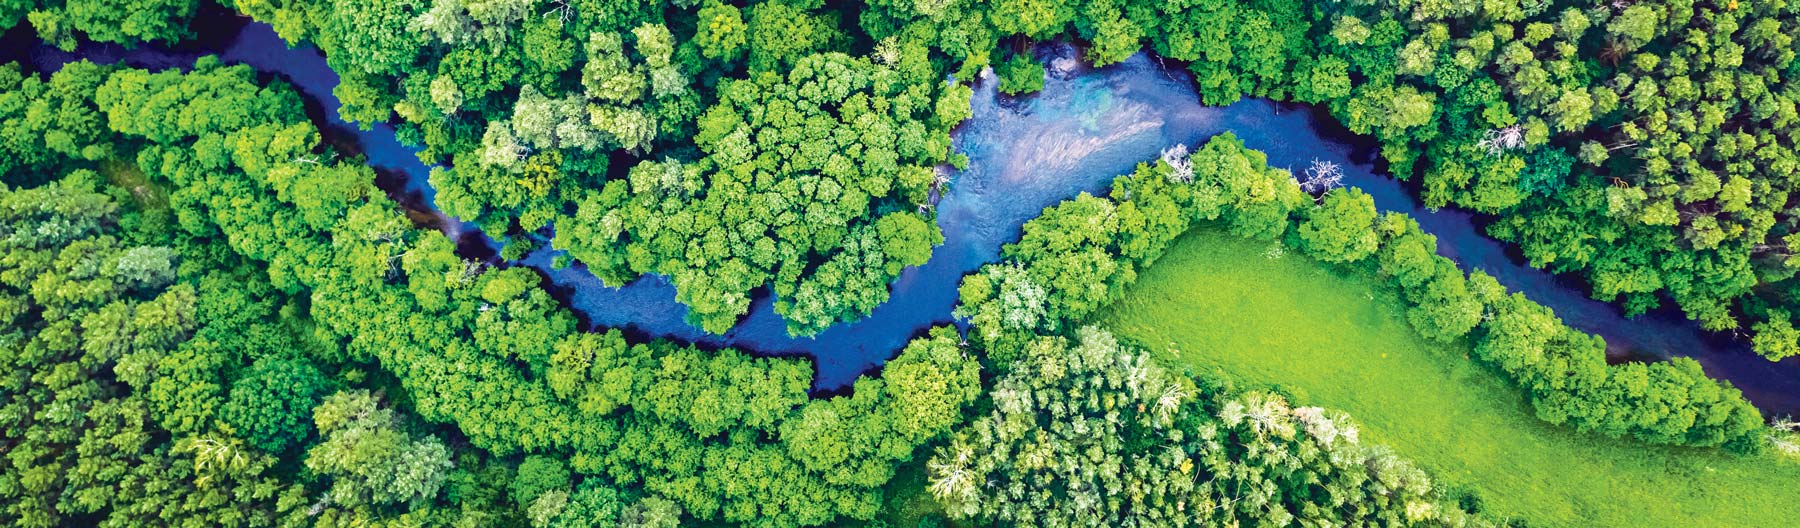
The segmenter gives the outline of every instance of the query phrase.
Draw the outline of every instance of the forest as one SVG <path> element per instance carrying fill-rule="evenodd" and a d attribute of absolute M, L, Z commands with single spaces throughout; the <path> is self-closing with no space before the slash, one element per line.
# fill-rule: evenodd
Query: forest
<path fill-rule="evenodd" d="M 1616 519 L 1509 509 L 1525 494 L 1553 503 L 1579 494 L 1568 488 L 1503 489 L 1501 474 L 1452 473 L 1442 453 L 1406 442 L 1404 418 L 1359 422 L 1336 393 L 1186 358 L 1243 351 L 1180 351 L 1121 325 L 1115 315 L 1192 236 L 1267 247 L 1264 257 L 1306 259 L 1314 272 L 1366 281 L 1439 365 L 1474 371 L 1500 414 L 1632 457 L 1673 457 L 1763 468 L 1767 477 L 1712 485 L 1705 493 L 1749 501 L 1728 512 L 1695 495 L 1666 498 L 1693 517 L 1640 519 L 1646 525 L 1800 523 L 1790 501 L 1756 502 L 1800 481 L 1800 427 L 1763 394 L 1716 373 L 1708 356 L 1665 350 L 1657 361 L 1623 359 L 1602 334 L 1461 258 L 1420 219 L 1383 209 L 1330 162 L 1272 159 L 1230 133 L 1165 148 L 1095 192 L 1072 189 L 954 284 L 955 308 L 842 389 L 815 385 L 822 357 L 646 336 L 642 328 L 596 326 L 523 257 L 548 250 L 614 289 L 651 277 L 667 280 L 689 326 L 727 336 L 765 300 L 796 339 L 867 319 L 946 246 L 941 201 L 966 181 L 976 98 L 1024 106 L 1066 78 L 1144 53 L 1209 107 L 1253 97 L 1316 110 L 1367 144 L 1379 167 L 1430 208 L 1466 211 L 1518 258 L 1627 316 L 1674 314 L 1776 369 L 1800 359 L 1800 216 L 1788 204 L 1799 188 L 1800 4 L 1784 2 L 1497 0 L 1472 4 L 1413 0 L 1076 0 L 676 0 L 661 3 L 608 0 L 0 0 L 0 340 L 0 524 L 19 526 L 1069 526 L 1604 525 Z M 269 25 L 297 53 L 320 53 L 337 80 L 329 107 L 281 75 L 223 58 L 213 36 L 221 23 Z M 333 118 L 391 133 L 430 168 L 422 210 Z M 197 59 L 150 69 L 117 58 L 136 50 L 198 51 Z M 498 255 L 480 254 L 431 212 L 491 239 Z M 1033 52 L 1044 42 L 1074 42 L 1081 67 Z M 1643 486 L 1707 478 L 1669 473 Z"/>

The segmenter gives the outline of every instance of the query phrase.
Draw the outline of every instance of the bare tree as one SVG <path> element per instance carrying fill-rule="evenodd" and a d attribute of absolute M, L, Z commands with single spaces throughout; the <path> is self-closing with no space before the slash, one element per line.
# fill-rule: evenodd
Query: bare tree
<path fill-rule="evenodd" d="M 460 270 L 454 271 L 450 278 L 451 284 L 468 284 L 475 280 L 482 272 L 485 266 L 482 262 L 469 259 L 464 259 Z"/>
<path fill-rule="evenodd" d="M 1320 194 L 1342 185 L 1343 171 L 1342 167 L 1337 163 L 1315 158 L 1304 172 L 1306 179 L 1301 184 L 1302 189 L 1309 193 Z"/>
<path fill-rule="evenodd" d="M 880 64 L 892 66 L 898 63 L 900 59 L 901 51 L 899 44 L 895 36 L 890 36 L 879 41 L 876 45 L 871 55 L 874 60 Z"/>
<path fill-rule="evenodd" d="M 1488 150 L 1493 155 L 1498 155 L 1506 151 L 1519 149 L 1525 147 L 1525 140 L 1523 130 L 1520 125 L 1515 124 L 1507 127 L 1488 130 L 1484 135 L 1484 139 L 1480 140 L 1477 145 Z"/>
<path fill-rule="evenodd" d="M 1776 420 L 1770 426 L 1772 430 L 1769 437 L 1771 447 L 1778 453 L 1790 457 L 1800 457 L 1800 423 L 1785 417 Z"/>
<path fill-rule="evenodd" d="M 1289 438 L 1294 431 L 1291 409 L 1281 397 L 1272 394 L 1260 392 L 1252 392 L 1229 402 L 1220 410 L 1219 417 L 1227 426 L 1236 427 L 1241 424 L 1245 425 L 1260 438 L 1273 434 Z"/>
<path fill-rule="evenodd" d="M 547 4 L 551 8 L 542 15 L 548 17 L 557 17 L 562 23 L 567 23 L 573 15 L 573 8 L 568 4 L 566 0 L 553 0 Z"/>
<path fill-rule="evenodd" d="M 1180 410 L 1181 405 L 1188 397 L 1188 393 L 1177 383 L 1165 383 L 1161 391 L 1157 396 L 1154 408 L 1155 417 L 1165 424 L 1171 422 L 1176 412 Z"/>
<path fill-rule="evenodd" d="M 966 500 L 975 496 L 975 480 L 979 475 L 970 466 L 973 461 L 973 452 L 968 446 L 958 441 L 952 441 L 950 445 L 945 447 L 942 452 L 948 452 L 951 456 L 935 456 L 927 465 L 932 477 L 928 490 L 937 498 L 948 498 L 953 497 Z"/>
<path fill-rule="evenodd" d="M 1192 182 L 1194 173 L 1188 148 L 1185 144 L 1178 143 L 1161 151 L 1161 159 L 1174 170 L 1167 176 L 1172 182 L 1185 184 Z"/>

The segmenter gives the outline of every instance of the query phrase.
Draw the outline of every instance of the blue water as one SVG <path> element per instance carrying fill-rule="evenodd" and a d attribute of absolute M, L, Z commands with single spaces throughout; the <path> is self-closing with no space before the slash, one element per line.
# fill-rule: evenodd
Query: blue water
<path fill-rule="evenodd" d="M 540 249 L 517 263 L 541 271 L 553 291 L 593 328 L 622 328 L 638 337 L 669 338 L 712 347 L 731 346 L 762 355 L 803 355 L 815 360 L 815 390 L 839 390 L 892 357 L 912 338 L 934 325 L 949 324 L 961 276 L 997 259 L 1001 245 L 1017 239 L 1021 225 L 1051 205 L 1083 192 L 1102 193 L 1113 179 L 1178 142 L 1194 147 L 1215 135 L 1231 130 L 1250 148 L 1267 152 L 1271 165 L 1298 169 L 1319 158 L 1345 167 L 1344 183 L 1368 192 L 1381 210 L 1408 213 L 1439 238 L 1439 252 L 1468 269 L 1483 269 L 1506 286 L 1548 306 L 1572 326 L 1604 337 L 1615 360 L 1694 356 L 1714 378 L 1730 380 L 1767 414 L 1800 414 L 1800 357 L 1773 364 L 1750 353 L 1745 342 L 1707 333 L 1671 311 L 1626 320 L 1614 306 L 1589 299 L 1580 284 L 1531 268 L 1480 231 L 1479 218 L 1461 211 L 1423 209 L 1402 184 L 1379 172 L 1372 148 L 1311 108 L 1249 99 L 1224 107 L 1200 106 L 1190 78 L 1182 70 L 1167 70 L 1143 54 L 1101 69 L 1085 66 L 1072 46 L 1049 43 L 1038 48 L 1051 73 L 1041 93 L 1021 98 L 1000 97 L 990 74 L 976 80 L 971 119 L 954 131 L 955 148 L 969 157 L 968 170 L 951 173 L 949 188 L 935 205 L 945 240 L 925 265 L 904 270 L 891 287 L 891 298 L 862 320 L 838 325 L 812 338 L 789 337 L 767 294 L 755 300 L 748 315 L 725 335 L 710 335 L 684 322 L 686 308 L 674 301 L 674 288 L 663 278 L 650 275 L 620 288 L 606 288 L 580 265 L 555 270 L 556 249 Z M 51 71 L 76 58 L 156 69 L 188 67 L 201 53 L 219 53 L 226 62 L 245 64 L 287 80 L 309 99 L 309 109 L 330 137 L 351 139 L 383 175 L 379 182 L 398 201 L 427 215 L 426 223 L 457 239 L 473 258 L 492 259 L 495 242 L 470 226 L 435 211 L 427 166 L 382 123 L 365 131 L 339 119 L 332 91 L 339 79 L 313 47 L 289 48 L 267 25 L 233 19 L 206 25 L 200 40 L 174 49 L 126 49 L 88 44 L 71 54 L 40 46 L 28 54 L 39 71 Z"/>

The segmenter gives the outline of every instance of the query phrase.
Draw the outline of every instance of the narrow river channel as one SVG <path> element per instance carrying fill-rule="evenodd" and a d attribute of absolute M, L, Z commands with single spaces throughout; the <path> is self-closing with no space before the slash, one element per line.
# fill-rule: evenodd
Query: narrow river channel
<path fill-rule="evenodd" d="M 731 346 L 762 355 L 805 355 L 815 360 L 817 390 L 839 390 L 896 354 L 908 340 L 934 325 L 951 324 L 959 277 L 999 258 L 1000 246 L 1017 238 L 1021 225 L 1047 207 L 1082 192 L 1103 193 L 1112 179 L 1177 143 L 1193 146 L 1229 130 L 1280 167 L 1302 168 L 1316 158 L 1345 166 L 1344 183 L 1370 193 L 1381 210 L 1408 213 L 1439 239 L 1439 252 L 1468 269 L 1483 269 L 1506 286 L 1548 306 L 1573 327 L 1603 336 L 1615 361 L 1692 356 L 1714 377 L 1730 381 L 1767 415 L 1800 415 L 1800 357 L 1773 364 L 1751 353 L 1746 342 L 1706 332 L 1671 310 L 1626 320 L 1615 306 L 1589 299 L 1582 284 L 1529 267 L 1498 242 L 1482 234 L 1478 217 L 1462 211 L 1424 209 L 1402 184 L 1379 171 L 1374 148 L 1313 108 L 1251 99 L 1222 107 L 1201 106 L 1186 71 L 1165 69 L 1144 53 L 1109 67 L 1092 68 L 1079 61 L 1075 47 L 1054 43 L 1037 47 L 1051 73 L 1041 93 L 1017 99 L 998 95 L 991 79 L 977 79 L 972 118 L 954 132 L 955 149 L 969 157 L 968 170 L 956 172 L 936 207 L 945 239 L 925 265 L 905 270 L 891 286 L 891 299 L 860 321 L 840 324 L 812 338 L 789 337 L 769 295 L 761 295 L 741 323 L 723 335 L 710 335 L 684 322 L 686 308 L 674 301 L 674 288 L 662 277 L 648 276 L 620 288 L 606 288 L 580 264 L 557 270 L 550 264 L 560 252 L 545 247 L 514 263 L 541 271 L 553 292 L 594 328 L 620 328 L 638 337 L 669 338 L 711 347 Z M 195 22 L 200 38 L 171 49 L 84 45 L 72 53 L 37 44 L 27 36 L 8 34 L 7 47 L 30 47 L 25 56 L 37 71 L 49 72 L 77 59 L 155 69 L 190 67 L 201 54 L 216 54 L 229 63 L 242 63 L 293 84 L 308 101 L 309 111 L 333 143 L 352 143 L 382 175 L 380 185 L 401 204 L 433 217 L 429 223 L 457 239 L 467 256 L 493 260 L 495 241 L 469 226 L 436 212 L 428 169 L 385 123 L 364 130 L 341 120 L 333 90 L 339 79 L 314 47 L 289 48 L 269 26 L 222 13 L 208 13 Z"/>

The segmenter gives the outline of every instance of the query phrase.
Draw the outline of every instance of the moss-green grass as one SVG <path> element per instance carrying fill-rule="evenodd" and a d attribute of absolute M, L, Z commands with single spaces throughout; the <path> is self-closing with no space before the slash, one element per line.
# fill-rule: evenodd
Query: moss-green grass
<path fill-rule="evenodd" d="M 926 462 L 934 451 L 934 447 L 926 446 L 915 453 L 914 459 L 899 466 L 894 477 L 884 488 L 884 505 L 873 522 L 841 522 L 836 525 L 847 528 L 861 527 L 916 528 L 922 526 L 938 526 L 946 528 L 958 528 L 962 525 L 944 517 L 941 507 L 927 490 L 928 482 Z"/>
<path fill-rule="evenodd" d="M 168 191 L 152 181 L 131 162 L 118 159 L 107 159 L 100 163 L 98 171 L 111 186 L 128 191 L 137 210 L 148 212 L 164 211 L 168 209 Z"/>
<path fill-rule="evenodd" d="M 1198 229 L 1177 240 L 1166 256 L 1144 272 L 1123 298 L 1094 320 L 1196 372 L 1220 370 L 1244 388 L 1278 386 L 1306 404 L 1346 410 L 1362 424 L 1363 441 L 1388 445 L 1444 482 L 1476 490 L 1495 516 L 1523 518 L 1535 526 L 1800 526 L 1800 465 L 1771 457 L 1742 457 L 1714 450 L 1659 447 L 1578 432 L 1538 420 L 1520 392 L 1490 370 L 1471 361 L 1467 344 L 1435 344 L 1418 337 L 1405 320 L 1402 301 L 1371 275 L 1327 266 L 1290 250 L 1281 258 L 1270 258 L 1270 244 L 1247 241 L 1219 231 Z"/>

